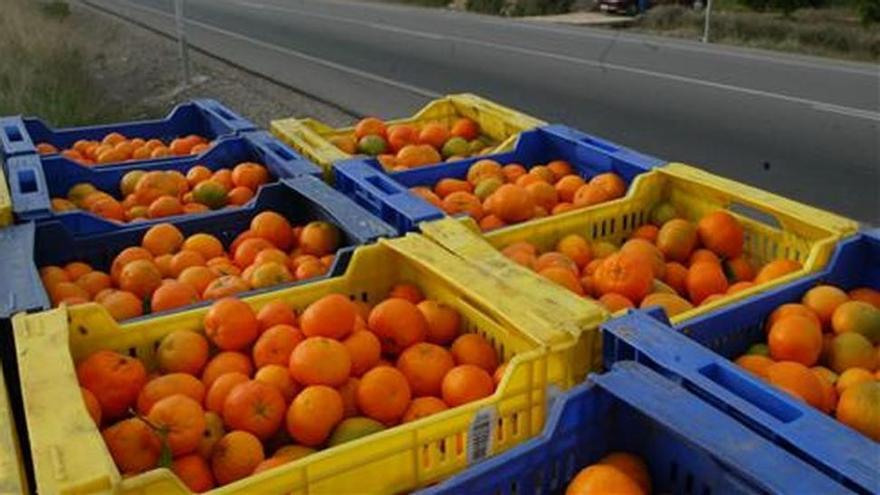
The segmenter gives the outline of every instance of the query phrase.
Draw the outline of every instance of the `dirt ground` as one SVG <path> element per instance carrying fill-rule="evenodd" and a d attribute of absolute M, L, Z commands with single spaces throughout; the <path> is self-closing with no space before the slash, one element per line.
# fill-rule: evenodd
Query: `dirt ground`
<path fill-rule="evenodd" d="M 176 104 L 194 98 L 213 98 L 248 118 L 262 128 L 268 128 L 270 120 L 289 117 L 311 117 L 335 126 L 351 123 L 354 117 L 334 106 L 194 50 L 189 50 L 192 85 L 181 90 L 181 67 L 177 42 L 153 31 L 77 3 L 72 3 L 70 24 L 86 37 L 100 32 L 99 39 L 87 57 L 100 86 L 109 98 L 123 104 L 131 104 L 134 117 L 162 117 Z"/>

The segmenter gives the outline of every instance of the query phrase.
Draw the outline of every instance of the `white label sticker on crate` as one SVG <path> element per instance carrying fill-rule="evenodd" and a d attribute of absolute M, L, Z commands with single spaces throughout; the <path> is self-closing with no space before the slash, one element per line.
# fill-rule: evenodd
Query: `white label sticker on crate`
<path fill-rule="evenodd" d="M 487 458 L 492 451 L 492 447 L 497 419 L 497 414 L 494 407 L 490 406 L 481 409 L 477 412 L 468 430 L 468 438 L 467 461 L 469 465 L 479 462 Z"/>

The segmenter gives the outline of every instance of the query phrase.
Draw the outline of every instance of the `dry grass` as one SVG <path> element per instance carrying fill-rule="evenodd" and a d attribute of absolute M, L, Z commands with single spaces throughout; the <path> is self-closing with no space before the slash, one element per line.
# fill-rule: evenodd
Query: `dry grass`
<path fill-rule="evenodd" d="M 880 60 L 880 26 L 862 26 L 854 13 L 847 9 L 834 8 L 830 9 L 802 9 L 787 17 L 777 13 L 760 13 L 724 10 L 712 13 L 711 37 L 713 42 L 809 54 L 875 62 Z M 659 6 L 648 11 L 633 28 L 638 30 L 693 39 L 697 39 L 702 35 L 704 18 L 702 13 L 678 6 Z"/>
<path fill-rule="evenodd" d="M 116 104 L 105 96 L 89 67 L 90 58 L 94 56 L 94 50 L 103 41 L 99 35 L 87 40 L 70 26 L 69 10 L 63 1 L 0 0 L 0 74 L 0 115 L 18 114 L 37 115 L 57 126 L 64 126 L 122 120 L 133 110 Z"/>

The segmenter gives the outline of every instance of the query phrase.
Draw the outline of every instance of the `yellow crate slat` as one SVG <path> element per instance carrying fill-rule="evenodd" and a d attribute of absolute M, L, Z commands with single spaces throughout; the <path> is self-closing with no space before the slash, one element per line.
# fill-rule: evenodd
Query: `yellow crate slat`
<path fill-rule="evenodd" d="M 753 260 L 763 263 L 781 257 L 796 260 L 803 264 L 803 270 L 734 294 L 675 316 L 672 321 L 680 322 L 711 311 L 721 306 L 749 297 L 825 267 L 840 239 L 855 233 L 859 227 L 856 222 L 732 180 L 726 179 L 684 164 L 673 163 L 638 176 L 624 197 L 610 202 L 481 234 L 475 224 L 467 218 L 463 223 L 469 228 L 462 227 L 461 222 L 447 219 L 422 224 L 420 228 L 424 234 L 470 262 L 496 271 L 505 265 L 515 265 L 500 254 L 499 249 L 518 241 L 529 241 L 542 251 L 553 249 L 560 238 L 571 233 L 580 234 L 590 241 L 608 241 L 618 244 L 637 228 L 648 222 L 652 208 L 662 201 L 669 201 L 689 220 L 696 221 L 702 216 L 718 209 L 729 209 L 742 223 L 746 232 L 745 251 Z M 520 276 L 528 269 L 507 268 Z M 531 290 L 534 297 L 539 297 L 538 291 Z"/>
<path fill-rule="evenodd" d="M 10 401 L 6 382 L 1 371 L 0 373 L 0 493 L 21 494 L 28 493 L 26 474 Z"/>
<path fill-rule="evenodd" d="M 491 340 L 509 365 L 501 385 L 491 397 L 309 456 L 299 461 L 217 489 L 213 493 L 344 493 L 349 492 L 392 493 L 415 489 L 460 471 L 467 466 L 468 430 L 477 412 L 485 408 L 493 409 L 499 420 L 490 453 L 498 453 L 542 432 L 545 419 L 549 386 L 564 389 L 574 385 L 568 367 L 575 344 L 572 339 L 552 346 L 543 345 L 527 333 L 513 326 L 501 310 L 483 304 L 492 298 L 474 292 L 457 277 L 476 280 L 479 276 L 454 256 L 420 235 L 414 235 L 357 249 L 345 274 L 306 285 L 256 295 L 245 300 L 257 309 L 271 300 L 282 299 L 299 310 L 328 293 L 343 293 L 372 303 L 382 299 L 394 284 L 405 281 L 417 283 L 427 296 L 456 308 L 462 316 L 464 330 L 479 332 Z M 181 329 L 200 330 L 206 307 L 119 325 L 96 303 L 13 317 L 20 373 L 38 490 L 47 493 L 188 493 L 168 470 L 160 469 L 122 479 L 81 400 L 73 362 L 98 349 L 113 349 L 140 357 L 149 367 L 154 365 L 154 344 L 171 331 Z"/>
<path fill-rule="evenodd" d="M 0 167 L 0 227 L 4 227 L 12 224 L 13 220 L 11 195 L 8 186 L 5 174 L 2 167 Z"/>
<path fill-rule="evenodd" d="M 389 125 L 399 124 L 424 123 L 438 121 L 451 125 L 457 118 L 466 117 L 477 122 L 480 126 L 482 134 L 492 139 L 496 144 L 492 151 L 504 151 L 512 149 L 520 132 L 547 124 L 543 121 L 473 94 L 464 93 L 448 96 L 432 101 L 411 117 L 388 121 Z M 277 137 L 323 168 L 328 181 L 332 180 L 332 164 L 352 157 L 329 142 L 334 137 L 351 134 L 355 127 L 334 128 L 313 119 L 288 118 L 271 121 L 270 131 Z"/>

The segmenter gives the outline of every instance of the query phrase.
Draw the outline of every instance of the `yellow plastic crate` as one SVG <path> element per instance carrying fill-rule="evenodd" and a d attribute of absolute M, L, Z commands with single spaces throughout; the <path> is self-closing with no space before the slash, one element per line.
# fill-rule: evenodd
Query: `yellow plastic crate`
<path fill-rule="evenodd" d="M 0 494 L 21 494 L 28 493 L 26 475 L 8 393 L 2 372 L 0 372 Z"/>
<path fill-rule="evenodd" d="M 11 198 L 7 183 L 6 177 L 2 167 L 0 167 L 0 227 L 4 227 L 9 225 L 13 222 L 12 211 L 12 205 Z"/>
<path fill-rule="evenodd" d="M 466 117 L 472 119 L 480 125 L 482 133 L 498 144 L 493 151 L 502 151 L 512 149 L 520 132 L 547 124 L 540 120 L 472 94 L 456 94 L 432 101 L 411 117 L 390 121 L 389 124 L 443 122 L 450 126 L 457 118 Z M 270 129 L 272 133 L 324 169 L 326 180 L 332 181 L 332 164 L 338 161 L 349 159 L 353 156 L 345 153 L 331 143 L 333 137 L 354 133 L 354 127 L 334 128 L 312 119 L 287 118 L 271 122 Z"/>
<path fill-rule="evenodd" d="M 470 429 L 484 421 L 495 429 L 486 452 L 492 456 L 540 433 L 544 425 L 548 398 L 554 388 L 565 389 L 573 385 L 566 367 L 575 342 L 570 337 L 558 345 L 542 345 L 512 324 L 505 314 L 515 302 L 504 297 L 516 291 L 502 284 L 492 293 L 483 292 L 489 281 L 476 283 L 481 293 L 461 282 L 479 280 L 479 271 L 457 260 L 455 256 L 418 234 L 357 249 L 345 274 L 311 284 L 257 295 L 245 300 L 256 309 L 272 300 L 281 299 L 300 309 L 328 293 L 341 293 L 374 303 L 386 296 L 393 285 L 405 281 L 417 283 L 427 296 L 450 305 L 461 313 L 465 330 L 485 335 L 509 364 L 504 378 L 494 396 L 314 454 L 295 462 L 220 488 L 211 493 L 311 493 L 395 493 L 417 489 L 466 468 L 472 440 Z M 63 307 L 36 314 L 17 314 L 13 319 L 22 390 L 38 491 L 42 493 L 188 493 L 168 469 L 156 469 L 138 476 L 123 479 L 115 466 L 98 431 L 86 412 L 76 381 L 74 362 L 99 349 L 111 349 L 136 355 L 151 367 L 156 343 L 169 332 L 180 329 L 201 330 L 204 308 L 118 325 L 98 304 L 85 304 L 69 308 Z M 493 304 L 497 299 L 504 310 Z"/>
<path fill-rule="evenodd" d="M 664 200 L 670 202 L 689 220 L 696 221 L 704 215 L 719 209 L 729 209 L 742 223 L 746 232 L 745 253 L 760 264 L 781 257 L 802 262 L 802 270 L 695 308 L 671 318 L 676 323 L 706 313 L 824 268 L 840 239 L 856 232 L 859 226 L 856 222 L 735 181 L 723 178 L 684 164 L 673 163 L 638 176 L 624 197 L 610 202 L 481 234 L 475 224 L 468 219 L 463 222 L 447 219 L 421 224 L 422 232 L 460 257 L 516 283 L 536 301 L 542 293 L 529 287 L 532 272 L 509 261 L 499 250 L 516 241 L 527 241 L 536 245 L 539 250 L 551 250 L 563 236 L 574 233 L 596 241 L 603 240 L 619 243 L 640 226 L 648 223 L 653 207 Z M 559 307 L 548 317 L 567 322 L 577 310 L 566 311 Z M 561 299 L 557 307 L 569 300 Z"/>

